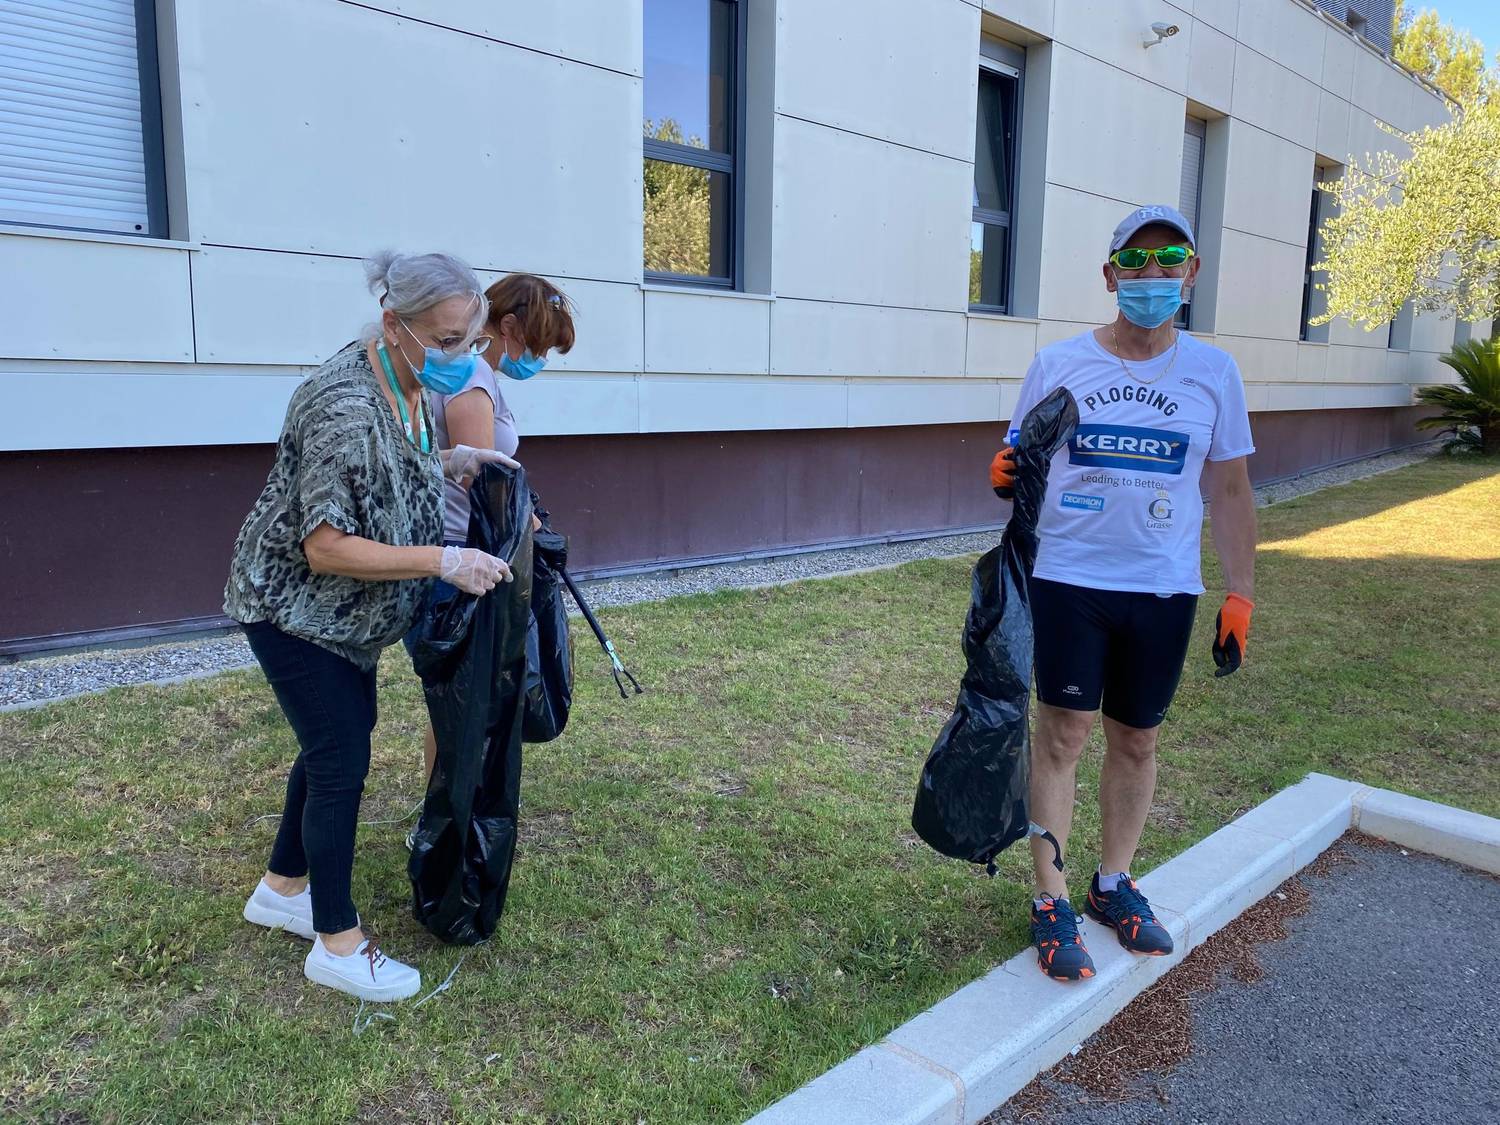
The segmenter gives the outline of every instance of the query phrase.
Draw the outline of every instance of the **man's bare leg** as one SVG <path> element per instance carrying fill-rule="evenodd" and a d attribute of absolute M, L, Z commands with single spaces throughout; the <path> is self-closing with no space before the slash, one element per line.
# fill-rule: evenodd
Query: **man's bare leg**
<path fill-rule="evenodd" d="M 1029 814 L 1032 822 L 1051 832 L 1065 855 L 1076 795 L 1076 768 L 1094 721 L 1095 713 L 1061 708 L 1038 702 L 1032 747 L 1029 801 Z M 1053 862 L 1055 854 L 1051 843 L 1034 835 L 1030 840 L 1036 892 L 1059 898 L 1067 898 L 1065 873 L 1057 870 Z"/>
<path fill-rule="evenodd" d="M 1106 738 L 1106 752 L 1100 780 L 1100 806 L 1102 837 L 1101 872 L 1108 874 L 1129 871 L 1153 799 L 1156 776 L 1156 747 L 1159 728 L 1142 729 L 1127 726 L 1105 716 L 1102 723 Z"/>

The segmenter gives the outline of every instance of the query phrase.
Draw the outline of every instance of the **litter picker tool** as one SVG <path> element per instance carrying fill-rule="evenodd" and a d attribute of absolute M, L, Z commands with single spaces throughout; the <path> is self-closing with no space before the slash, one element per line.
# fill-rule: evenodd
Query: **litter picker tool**
<path fill-rule="evenodd" d="M 626 680 L 633 689 L 634 694 L 643 694 L 643 689 L 621 660 L 573 578 L 566 570 L 561 570 L 561 576 L 569 592 L 609 660 L 613 677 L 622 699 L 628 699 L 631 693 L 626 689 Z"/>

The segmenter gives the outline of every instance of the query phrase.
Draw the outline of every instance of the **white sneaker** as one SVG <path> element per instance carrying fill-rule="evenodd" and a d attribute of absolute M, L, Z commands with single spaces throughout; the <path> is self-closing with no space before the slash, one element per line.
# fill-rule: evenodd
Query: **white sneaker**
<path fill-rule="evenodd" d="M 365 1000 L 379 1002 L 399 1000 L 413 996 L 421 987 L 420 973 L 416 968 L 389 958 L 367 939 L 350 955 L 340 956 L 328 951 L 319 935 L 305 960 L 304 974 L 310 980 Z"/>
<path fill-rule="evenodd" d="M 308 887 L 296 895 L 286 896 L 274 891 L 263 877 L 244 906 L 243 915 L 247 921 L 272 929 L 281 929 L 309 940 L 314 938 L 311 895 Z"/>

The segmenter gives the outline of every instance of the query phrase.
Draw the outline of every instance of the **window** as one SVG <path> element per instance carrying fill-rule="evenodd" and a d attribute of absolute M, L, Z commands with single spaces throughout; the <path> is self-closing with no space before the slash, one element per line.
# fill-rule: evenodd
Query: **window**
<path fill-rule="evenodd" d="M 1300 323 L 1299 339 L 1304 341 L 1315 340 L 1320 336 L 1326 341 L 1326 331 L 1321 334 L 1308 322 L 1323 313 L 1326 307 L 1326 298 L 1316 287 L 1314 279 L 1314 266 L 1321 253 L 1320 227 L 1322 219 L 1322 202 L 1325 194 L 1315 184 L 1311 196 Z"/>
<path fill-rule="evenodd" d="M 650 279 L 732 287 L 738 284 L 739 173 L 737 156 L 742 147 L 742 89 L 745 4 L 737 0 L 645 0 L 644 33 L 645 52 L 643 168 L 644 201 L 644 271 Z"/>
<path fill-rule="evenodd" d="M 1189 116 L 1185 122 L 1184 144 L 1179 196 L 1179 210 L 1188 221 L 1197 236 L 1200 220 L 1203 170 L 1207 131 L 1207 122 Z M 1189 329 L 1192 324 L 1192 293 L 1190 289 L 1173 322 L 1180 328 Z"/>
<path fill-rule="evenodd" d="M 971 234 L 969 306 L 985 311 L 1008 312 L 1011 296 L 1012 224 L 1014 209 L 1022 53 L 987 40 L 983 42 L 976 119 L 976 145 Z"/>
<path fill-rule="evenodd" d="M 1355 34 L 1363 36 L 1367 25 L 1366 17 L 1354 8 L 1347 8 L 1345 14 L 1344 21 Z"/>
<path fill-rule="evenodd" d="M 0 222 L 163 237 L 167 236 L 157 64 L 154 0 L 14 0 L 0 7 L 0 197 Z"/>
<path fill-rule="evenodd" d="M 1409 299 L 1401 307 L 1396 316 L 1390 323 L 1387 346 L 1389 350 L 1402 351 L 1409 351 L 1411 347 L 1414 313 L 1414 306 Z"/>

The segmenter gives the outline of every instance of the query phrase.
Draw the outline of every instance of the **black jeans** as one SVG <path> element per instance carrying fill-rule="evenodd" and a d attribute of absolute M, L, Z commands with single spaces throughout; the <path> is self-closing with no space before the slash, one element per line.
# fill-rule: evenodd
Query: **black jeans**
<path fill-rule="evenodd" d="M 284 811 L 268 865 L 270 872 L 292 878 L 309 875 L 315 931 L 336 934 L 359 924 L 350 892 L 358 811 L 371 757 L 371 735 L 377 720 L 376 675 L 331 652 L 263 622 L 245 625 L 246 636 L 302 748 L 289 773 Z"/>

